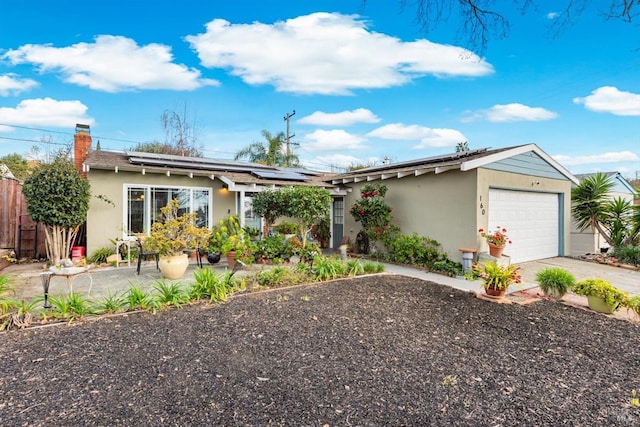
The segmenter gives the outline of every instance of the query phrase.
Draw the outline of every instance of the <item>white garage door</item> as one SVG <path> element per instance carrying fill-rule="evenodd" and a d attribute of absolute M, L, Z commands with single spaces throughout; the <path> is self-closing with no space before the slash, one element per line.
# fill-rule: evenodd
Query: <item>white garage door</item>
<path fill-rule="evenodd" d="M 490 189 L 488 209 L 488 224 L 489 230 L 494 230 L 498 226 L 505 228 L 512 243 L 505 248 L 505 254 L 511 256 L 511 261 L 515 263 L 558 256 L 559 252 L 559 195 L 554 193 L 543 193 Z"/>

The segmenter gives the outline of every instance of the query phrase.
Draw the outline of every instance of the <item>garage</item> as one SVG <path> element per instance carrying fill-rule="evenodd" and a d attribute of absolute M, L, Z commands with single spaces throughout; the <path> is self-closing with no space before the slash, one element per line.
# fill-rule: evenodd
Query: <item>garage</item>
<path fill-rule="evenodd" d="M 488 216 L 488 230 L 493 230 L 498 226 L 507 228 L 509 237 L 513 243 L 507 246 L 504 253 L 511 257 L 511 262 L 516 263 L 559 256 L 560 243 L 559 239 L 561 219 L 559 205 L 560 194 L 556 193 L 551 193 L 494 189 L 489 189 Z"/>

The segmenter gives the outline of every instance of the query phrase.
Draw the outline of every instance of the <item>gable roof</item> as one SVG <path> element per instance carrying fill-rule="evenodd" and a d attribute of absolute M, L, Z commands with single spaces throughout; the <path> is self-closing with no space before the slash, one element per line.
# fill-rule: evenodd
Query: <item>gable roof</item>
<path fill-rule="evenodd" d="M 608 172 L 599 172 L 609 178 L 613 179 L 616 188 L 613 189 L 618 190 L 624 190 L 618 192 L 627 192 L 631 194 L 635 194 L 636 192 L 632 185 L 622 176 L 620 172 L 616 171 L 612 171 Z M 588 174 L 580 174 L 574 175 L 581 181 L 588 177 L 594 176 L 598 173 L 590 173 Z"/>
<path fill-rule="evenodd" d="M 162 154 L 137 152 L 117 152 L 98 150 L 92 150 L 88 154 L 83 164 L 83 171 L 88 172 L 92 170 L 111 170 L 116 173 L 123 172 L 162 174 L 169 176 L 174 175 L 207 177 L 213 180 L 217 178 L 228 185 L 230 191 L 247 190 L 261 186 L 273 187 L 278 186 L 303 185 L 318 186 L 331 188 L 336 186 L 326 183 L 326 175 L 319 172 L 304 169 L 292 168 L 285 168 L 254 163 Z"/>
<path fill-rule="evenodd" d="M 333 176 L 330 181 L 334 184 L 343 184 L 354 182 L 370 181 L 380 179 L 401 178 L 409 176 L 417 176 L 430 173 L 440 174 L 450 170 L 466 171 L 495 164 L 501 161 L 527 153 L 532 153 L 536 155 L 559 175 L 577 184 L 577 178 L 551 157 L 534 144 L 528 144 L 519 146 L 495 149 L 480 149 L 455 153 L 403 162 L 371 167 Z"/>

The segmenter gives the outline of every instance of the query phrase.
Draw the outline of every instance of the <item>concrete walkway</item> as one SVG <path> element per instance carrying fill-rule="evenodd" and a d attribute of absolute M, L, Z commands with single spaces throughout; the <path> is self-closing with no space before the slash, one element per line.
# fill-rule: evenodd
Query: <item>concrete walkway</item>
<path fill-rule="evenodd" d="M 640 295 L 640 272 L 576 259 L 559 257 L 519 264 L 524 283 L 517 285 L 512 285 L 507 292 L 511 293 L 537 287 L 535 276 L 538 271 L 547 267 L 560 267 L 569 271 L 579 280 L 587 278 L 603 278 L 619 288 L 628 291 L 631 296 Z M 127 289 L 133 284 L 148 290 L 156 281 L 163 279 L 152 261 L 143 264 L 140 276 L 136 274 L 135 266 L 105 267 L 91 269 L 91 296 L 95 298 Z M 42 283 L 40 277 L 40 272 L 44 271 L 44 264 L 30 264 L 12 265 L 1 271 L 0 274 L 9 274 L 15 279 L 16 299 L 28 299 L 43 295 Z M 415 268 L 385 263 L 385 271 L 389 273 L 403 275 L 441 284 L 469 292 L 477 292 L 481 290 L 481 280 L 471 281 L 460 278 L 453 278 Z M 66 292 L 67 283 L 65 277 L 55 277 L 51 280 L 49 292 L 54 296 Z M 90 281 L 89 276 L 83 274 L 74 278 L 73 289 L 77 292 L 88 292 Z M 192 282 L 196 265 L 193 261 L 183 279 L 176 280 L 185 284 Z M 266 267 L 259 265 L 253 265 L 237 273 L 239 277 L 257 272 Z M 225 260 L 211 267 L 222 275 L 228 269 Z"/>

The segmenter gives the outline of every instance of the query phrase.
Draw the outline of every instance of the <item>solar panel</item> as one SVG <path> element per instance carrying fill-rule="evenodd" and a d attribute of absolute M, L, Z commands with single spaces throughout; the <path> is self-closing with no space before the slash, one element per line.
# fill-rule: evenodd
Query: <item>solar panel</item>
<path fill-rule="evenodd" d="M 268 171 L 257 170 L 250 172 L 255 176 L 259 178 L 268 179 L 282 180 L 293 181 L 308 181 L 309 179 L 308 177 L 302 174 L 294 172 Z"/>

